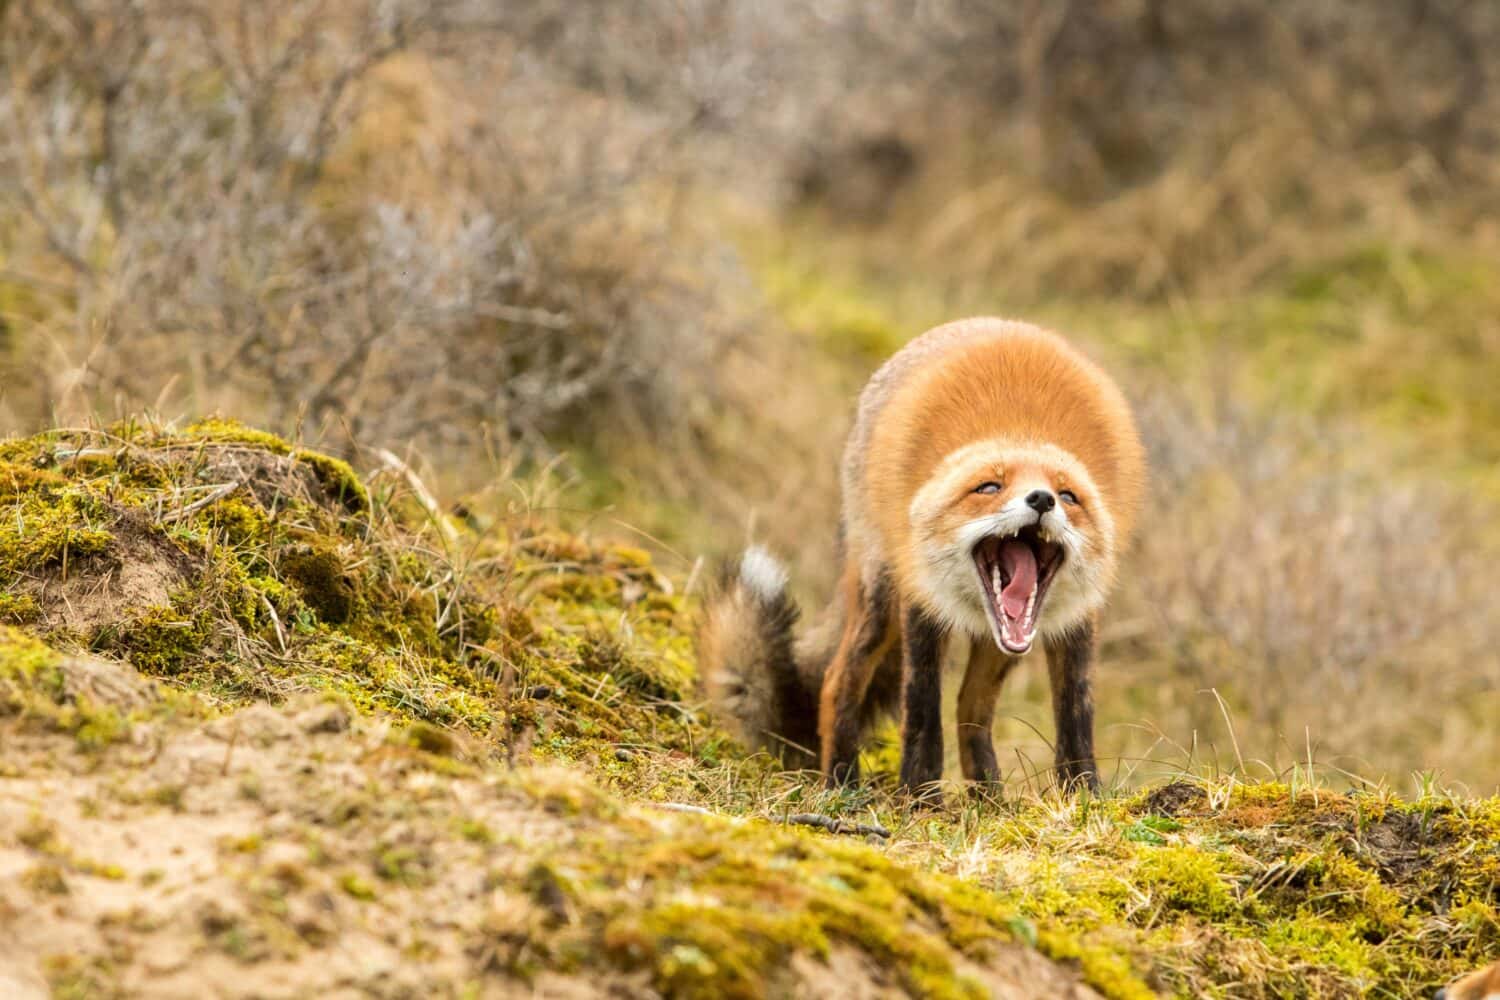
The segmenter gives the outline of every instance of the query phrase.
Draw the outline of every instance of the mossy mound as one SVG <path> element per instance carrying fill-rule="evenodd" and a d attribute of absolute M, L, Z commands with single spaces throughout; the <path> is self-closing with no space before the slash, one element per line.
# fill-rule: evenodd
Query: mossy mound
<path fill-rule="evenodd" d="M 170 707 L 158 689 L 136 673 L 90 657 L 65 655 L 10 626 L 0 626 L 0 718 L 13 717 L 40 728 L 71 734 L 82 749 L 99 749 L 125 736 L 132 722 L 151 717 Z"/>
<path fill-rule="evenodd" d="M 490 607 L 442 583 L 442 568 L 381 544 L 396 527 L 373 512 L 368 493 L 345 464 L 227 422 L 210 421 L 179 432 L 131 424 L 91 432 L 54 432 L 0 445 L 0 509 L 7 532 L 0 540 L 0 576 L 13 603 L 10 616 L 53 644 L 125 658 L 144 674 L 170 678 L 223 704 L 282 697 L 306 689 L 334 690 L 361 707 L 385 706 L 420 718 L 487 726 L 491 717 L 484 678 L 470 668 L 465 646 L 485 641 L 496 614 Z M 454 678 L 442 688 L 410 681 L 431 672 Z M 439 599 L 451 606 L 448 619 L 440 622 L 434 610 Z"/>
<path fill-rule="evenodd" d="M 519 972 L 542 967 L 576 969 L 604 961 L 622 969 L 648 971 L 656 991 L 671 997 L 755 997 L 787 994 L 795 958 L 825 962 L 840 949 L 852 949 L 872 962 L 889 985 L 916 997 L 977 998 L 995 995 L 986 973 L 997 956 L 1026 951 L 1016 910 L 994 895 L 953 878 L 913 869 L 893 860 L 877 845 L 828 838 L 762 822 L 634 809 L 554 771 L 526 774 L 522 784 L 558 815 L 584 817 L 577 830 L 531 864 L 523 883 L 533 902 L 553 912 L 554 933 L 514 943 L 510 960 Z M 1051 995 L 1094 995 L 1083 990 L 1051 992 L 1073 979 L 1032 955 L 1033 986 Z M 1149 992 L 1121 968 L 1112 982 L 1115 996 L 1149 996 Z"/>
<path fill-rule="evenodd" d="M 230 421 L 214 419 L 178 430 L 131 422 L 100 430 L 52 432 L 0 444 L 0 619 L 21 626 L 55 646 L 125 659 L 140 671 L 229 706 L 312 691 L 337 694 L 360 712 L 380 709 L 406 720 L 455 728 L 493 755 L 534 749 L 572 759 L 611 760 L 616 746 L 638 746 L 682 753 L 712 752 L 720 739 L 693 712 L 691 644 L 680 620 L 681 602 L 642 551 L 623 546 L 591 546 L 568 534 L 515 531 L 504 538 L 454 538 L 436 525 L 399 478 L 376 481 L 373 494 L 346 463 Z"/>
<path fill-rule="evenodd" d="M 1385 793 L 1337 793 L 1325 789 L 1221 780 L 1172 784 L 1102 801 L 1027 800 L 978 809 L 965 817 L 963 839 L 953 841 L 954 830 L 931 829 L 911 850 L 939 869 L 964 865 L 972 879 L 1035 925 L 1047 951 L 1060 958 L 1076 952 L 1086 963 L 1108 956 L 1123 961 L 1163 994 L 1199 997 L 1401 997 L 1425 995 L 1455 976 L 1494 958 L 1500 942 L 1500 800 L 1466 800 L 1435 795 L 1407 803 Z"/>

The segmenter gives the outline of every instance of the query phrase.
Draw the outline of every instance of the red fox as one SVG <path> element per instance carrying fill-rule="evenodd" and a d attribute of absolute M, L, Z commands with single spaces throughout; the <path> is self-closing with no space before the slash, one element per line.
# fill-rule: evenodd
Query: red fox
<path fill-rule="evenodd" d="M 1051 332 L 1023 323 L 977 317 L 936 327 L 910 342 L 875 373 L 862 392 L 842 463 L 841 578 L 827 614 L 814 628 L 793 637 L 798 611 L 786 592 L 787 573 L 766 550 L 751 548 L 708 605 L 699 643 L 706 693 L 727 724 L 753 745 L 780 749 L 789 764 L 811 764 L 814 752 L 829 785 L 856 780 L 861 739 L 878 713 L 899 709 L 902 725 L 901 785 L 913 794 L 932 795 L 942 771 L 941 660 L 950 637 L 966 635 L 971 650 L 958 699 L 958 747 L 963 776 L 981 782 L 999 780 L 990 727 L 1002 682 L 1040 635 L 1047 657 L 1056 728 L 1055 766 L 1061 784 L 1097 787 L 1090 681 L 1097 616 L 1106 600 L 1144 488 L 1145 458 L 1129 405 L 1115 384 L 1096 366 Z"/>
<path fill-rule="evenodd" d="M 1500 961 L 1483 969 L 1464 976 L 1437 992 L 1435 1000 L 1500 1000 Z"/>

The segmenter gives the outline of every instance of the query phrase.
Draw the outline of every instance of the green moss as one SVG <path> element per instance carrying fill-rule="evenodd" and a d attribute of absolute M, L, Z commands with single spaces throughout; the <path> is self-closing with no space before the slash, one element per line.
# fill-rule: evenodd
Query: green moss
<path fill-rule="evenodd" d="M 430 871 L 433 861 L 430 851 L 421 845 L 411 844 L 389 844 L 378 847 L 372 863 L 374 871 L 381 879 L 409 886 L 426 885 L 430 880 Z"/>
<path fill-rule="evenodd" d="M 22 624 L 34 621 L 41 615 L 41 609 L 35 598 L 28 594 L 7 593 L 0 594 L 0 623 L 15 624 Z"/>
<path fill-rule="evenodd" d="M 91 859 L 74 857 L 71 862 L 74 869 L 92 876 L 113 881 L 122 881 L 126 879 L 127 874 L 124 868 L 117 864 L 99 862 Z"/>
<path fill-rule="evenodd" d="M 123 656 L 142 672 L 158 676 L 169 677 L 187 672 L 201 654 L 209 633 L 207 622 L 184 601 L 175 606 L 150 606 L 142 609 L 117 626 L 105 626 L 93 641 L 94 648 Z"/>
<path fill-rule="evenodd" d="M 458 831 L 463 838 L 475 843 L 487 845 L 495 843 L 495 835 L 488 825 L 481 821 L 469 819 L 459 822 Z"/>
<path fill-rule="evenodd" d="M 188 439 L 208 442 L 246 444 L 277 455 L 290 455 L 293 447 L 283 439 L 273 434 L 252 428 L 235 420 L 219 417 L 211 417 L 196 422 L 187 427 L 184 433 Z"/>
<path fill-rule="evenodd" d="M 142 424 L 117 425 L 106 432 L 52 433 L 0 444 L 0 459 L 23 471 L 57 464 L 37 475 L 15 473 L 9 502 L 0 499 L 0 577 L 65 572 L 104 581 L 118 567 L 107 557 L 152 560 L 147 576 L 177 583 L 168 597 L 111 608 L 90 635 L 47 633 L 62 646 L 83 639 L 97 650 L 127 658 L 138 668 L 232 703 L 302 690 L 335 691 L 361 710 L 384 708 L 406 717 L 488 734 L 505 710 L 487 643 L 497 627 L 505 628 L 507 642 L 531 637 L 530 622 L 494 589 L 484 595 L 454 581 L 453 568 L 411 536 L 425 525 L 408 525 L 387 509 L 371 520 L 367 494 L 348 466 L 230 421 L 209 419 L 179 433 Z M 199 509 L 190 505 L 208 484 L 219 484 L 230 474 L 216 467 L 226 461 L 267 477 Z M 27 591 L 11 595 L 0 612 L 13 621 L 56 621 L 56 612 Z M 288 469 L 284 457 L 293 455 L 312 477 Z"/>
<path fill-rule="evenodd" d="M 75 704 L 71 727 L 80 748 L 86 750 L 99 750 L 126 737 L 130 730 L 130 721 L 113 707 L 95 705 L 87 699 L 79 699 Z"/>
<path fill-rule="evenodd" d="M 354 582 L 345 571 L 337 550 L 331 547 L 300 546 L 281 555 L 279 568 L 288 581 L 297 587 L 303 601 L 327 624 L 341 625 L 349 621 L 355 611 L 358 598 Z"/>
<path fill-rule="evenodd" d="M 54 1000 L 113 1000 L 126 995 L 125 990 L 117 985 L 116 978 L 108 961 L 102 957 L 85 957 L 69 954 L 45 956 L 42 962 L 42 970 Z"/>
<path fill-rule="evenodd" d="M 1133 881 L 1151 894 L 1161 905 L 1212 920 L 1224 918 L 1236 908 L 1224 869 L 1227 858 L 1199 848 L 1179 847 L 1147 847 L 1134 868 Z"/>
<path fill-rule="evenodd" d="M 1277 784 L 1249 785 L 1231 781 L 1152 789 L 1096 807 L 1095 821 L 1108 821 L 1119 839 L 1096 830 L 1080 838 L 1077 828 L 1036 805 L 997 815 L 998 831 L 982 823 L 977 834 L 1001 842 L 1012 832 L 1024 859 L 998 891 L 1037 925 L 1040 947 L 1056 957 L 1092 950 L 1095 965 L 1126 957 L 1159 988 L 1184 995 L 1224 995 L 1221 984 L 1240 983 L 1245 996 L 1409 995 L 1438 985 L 1482 959 L 1497 885 L 1496 848 L 1487 827 L 1494 817 L 1493 800 L 1402 803 L 1390 797 L 1354 796 Z M 1453 918 L 1454 890 L 1473 885 L 1478 905 Z M 1109 977 L 1102 972 L 1089 978 L 1103 989 Z"/>
<path fill-rule="evenodd" d="M 238 853 L 249 854 L 257 854 L 264 848 L 264 838 L 257 834 L 249 834 L 229 842 L 229 849 Z"/>
<path fill-rule="evenodd" d="M 1257 939 L 1271 953 L 1311 968 L 1325 970 L 1356 981 L 1373 982 L 1379 978 L 1380 957 L 1378 951 L 1362 938 L 1356 928 L 1338 921 L 1304 915 L 1299 917 L 1276 919 L 1269 922 Z"/>
<path fill-rule="evenodd" d="M 68 691 L 63 654 L 13 628 L 0 625 L 0 716 L 15 715 L 50 729 L 71 733 L 82 750 L 98 750 L 123 738 L 129 732 L 130 720 L 113 706 L 96 704 L 86 697 L 74 698 Z"/>
<path fill-rule="evenodd" d="M 782 993 L 793 954 L 824 961 L 837 948 L 863 953 L 914 997 L 965 998 L 989 995 L 982 984 L 967 977 L 965 963 L 986 963 L 996 947 L 1028 946 L 1039 935 L 1012 905 L 978 885 L 926 871 L 865 844 L 765 823 L 615 811 L 591 784 L 556 769 L 521 773 L 516 781 L 528 795 L 559 804 L 558 812 L 571 818 L 566 837 L 535 846 L 540 859 L 518 876 L 493 875 L 492 887 L 515 879 L 543 914 L 551 933 L 537 940 L 544 964 L 578 972 L 599 961 L 649 974 L 657 993 L 689 997 L 755 997 Z M 1111 996 L 1133 998 L 1153 995 L 1132 971 L 1130 958 L 1106 947 L 1084 947 L 1071 938 L 1050 932 L 1046 939 L 1064 961 L 1074 961 Z M 579 822 L 581 816 L 609 822 Z"/>
<path fill-rule="evenodd" d="M 357 514 L 367 511 L 370 507 L 370 497 L 364 485 L 348 463 L 332 457 L 300 448 L 293 454 L 297 459 L 311 467 L 324 488 L 332 498 L 344 506 L 350 513 Z"/>
<path fill-rule="evenodd" d="M 271 536 L 273 529 L 265 513 L 256 506 L 234 497 L 215 502 L 209 509 L 206 516 L 210 529 L 219 533 L 230 547 L 253 546 Z"/>
<path fill-rule="evenodd" d="M 355 873 L 346 873 L 338 878 L 340 888 L 349 896 L 362 902 L 368 902 L 374 900 L 377 895 L 375 887 L 367 880 Z"/>
<path fill-rule="evenodd" d="M 645 656 L 628 648 L 611 636 L 595 634 L 578 644 L 578 668 L 583 674 L 608 677 L 621 689 L 634 697 L 667 701 L 680 701 L 689 689 L 691 674 L 683 668 L 683 659 L 672 659 L 665 655 Z"/>
<path fill-rule="evenodd" d="M 441 757 L 454 757 L 461 754 L 461 746 L 455 735 L 449 731 L 425 722 L 417 722 L 408 727 L 401 735 L 401 739 L 404 744 L 425 753 Z"/>
<path fill-rule="evenodd" d="M 1116 949 L 1100 944 L 1088 945 L 1082 936 L 1047 929 L 1038 935 L 1038 949 L 1055 960 L 1076 963 L 1086 981 L 1106 995 L 1117 1000 L 1147 1000 L 1158 995 L 1144 983 L 1135 972 L 1130 961 Z"/>
<path fill-rule="evenodd" d="M 20 708 L 28 692 L 39 689 L 62 696 L 62 679 L 57 667 L 61 656 L 41 642 L 13 628 L 0 627 L 0 691 L 6 695 L 10 704 Z"/>
<path fill-rule="evenodd" d="M 828 858 L 792 847 L 790 841 L 766 844 L 765 856 L 728 837 L 700 842 L 671 839 L 653 847 L 638 863 L 656 882 L 652 895 L 662 903 L 622 913 L 608 924 L 605 942 L 622 962 L 651 965 L 659 990 L 689 996 L 758 996 L 767 993 L 767 977 L 780 968 L 789 951 L 796 949 L 827 955 L 831 937 L 859 945 L 890 965 L 923 995 L 980 995 L 976 989 L 960 987 L 942 945 L 906 928 L 906 921 L 921 911 L 886 880 L 849 857 Z M 674 900 L 674 886 L 693 884 L 693 903 Z"/>
<path fill-rule="evenodd" d="M 1488 900 L 1471 897 L 1468 892 L 1461 893 L 1457 903 L 1449 908 L 1446 917 L 1458 930 L 1457 936 L 1469 942 L 1474 953 L 1479 955 L 1496 953 L 1500 948 L 1500 911 L 1494 903 L 1493 884 Z"/>
<path fill-rule="evenodd" d="M 333 500 L 342 505 L 352 514 L 369 510 L 370 498 L 365 487 L 348 463 L 312 450 L 294 447 L 281 437 L 253 428 L 231 419 L 214 417 L 199 421 L 189 426 L 184 433 L 191 438 L 209 442 L 248 445 L 276 455 L 290 455 L 311 468 L 322 486 Z"/>
<path fill-rule="evenodd" d="M 768 995 L 767 974 L 776 971 L 790 941 L 800 942 L 816 954 L 827 955 L 828 944 L 814 915 L 782 912 L 749 912 L 726 919 L 723 904 L 711 901 L 679 902 L 615 918 L 604 930 L 604 944 L 624 965 L 651 964 L 656 988 L 666 995 L 693 998 L 733 997 L 754 998 Z"/>
<path fill-rule="evenodd" d="M 55 491 L 66 485 L 66 479 L 50 470 L 8 461 L 0 461 L 0 502 L 10 501 L 18 497 L 49 491 Z"/>
<path fill-rule="evenodd" d="M 16 499 L 0 521 L 0 575 L 7 581 L 17 580 L 21 575 L 56 568 L 65 576 L 68 568 L 107 551 L 114 537 L 105 525 L 111 518 L 102 501 L 90 495 L 71 490 L 54 497 L 47 492 Z"/>
<path fill-rule="evenodd" d="M 63 867 L 53 862 L 47 861 L 33 866 L 21 874 L 21 885 L 37 895 L 67 895 L 70 891 Z"/>
<path fill-rule="evenodd" d="M 1295 855 L 1286 862 L 1287 869 L 1297 874 L 1283 882 L 1282 892 L 1301 897 L 1295 901 L 1299 912 L 1332 918 L 1361 937 L 1377 942 L 1407 927 L 1405 905 L 1396 892 L 1383 884 L 1375 872 L 1340 852 L 1336 845 L 1326 845 L 1321 853 Z"/>

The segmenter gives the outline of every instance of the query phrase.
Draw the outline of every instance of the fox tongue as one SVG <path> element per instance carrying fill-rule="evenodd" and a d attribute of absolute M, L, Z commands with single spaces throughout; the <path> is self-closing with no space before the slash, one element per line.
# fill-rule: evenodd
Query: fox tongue
<path fill-rule="evenodd" d="M 1021 622 L 1031 595 L 1037 584 L 1038 568 L 1035 555 L 1031 547 L 1018 539 L 1008 538 L 1003 541 L 999 553 L 999 563 L 1008 580 L 1000 595 L 1001 605 L 1006 615 L 1013 620 Z"/>

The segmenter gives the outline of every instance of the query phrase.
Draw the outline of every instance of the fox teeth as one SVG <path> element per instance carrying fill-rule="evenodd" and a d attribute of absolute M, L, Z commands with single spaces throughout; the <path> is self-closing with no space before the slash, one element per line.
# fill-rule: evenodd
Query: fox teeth
<path fill-rule="evenodd" d="M 1023 617 L 1023 621 L 1029 623 L 1032 619 L 1034 609 L 1037 595 L 1037 588 L 1033 587 L 1028 598 Z"/>
<path fill-rule="evenodd" d="M 1001 578 L 1000 567 L 997 565 L 992 568 L 992 576 L 991 581 L 996 595 L 999 595 L 1003 589 Z"/>

